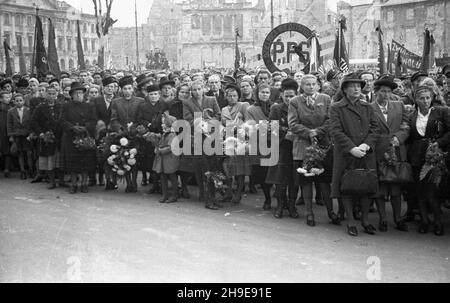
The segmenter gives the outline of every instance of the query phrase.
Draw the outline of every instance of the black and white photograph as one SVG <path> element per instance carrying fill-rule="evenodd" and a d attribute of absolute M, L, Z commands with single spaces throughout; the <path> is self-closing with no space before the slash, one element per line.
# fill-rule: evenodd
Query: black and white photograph
<path fill-rule="evenodd" d="M 184 301 L 235 301 L 241 299 L 271 301 L 281 294 L 276 285 L 304 283 L 450 283 L 450 0 L 0 0 L 0 282 L 8 284 L 49 283 L 80 284 L 103 283 L 173 285 L 163 291 L 165 297 Z"/>

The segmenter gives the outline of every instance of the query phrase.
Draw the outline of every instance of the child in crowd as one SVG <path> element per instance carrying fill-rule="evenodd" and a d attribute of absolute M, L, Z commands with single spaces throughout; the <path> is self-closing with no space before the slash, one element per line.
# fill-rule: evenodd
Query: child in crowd
<path fill-rule="evenodd" d="M 11 107 L 10 103 L 12 96 L 11 92 L 7 91 L 0 91 L 0 157 L 2 158 L 4 167 L 4 174 L 5 178 L 10 178 L 10 169 L 11 163 L 10 148 L 11 144 L 10 139 L 7 132 L 7 114 Z"/>
<path fill-rule="evenodd" d="M 179 156 L 174 155 L 172 152 L 171 145 L 176 136 L 176 135 L 172 128 L 172 124 L 176 121 L 175 117 L 165 114 L 164 113 L 162 120 L 163 133 L 159 143 L 155 149 L 155 155 L 156 155 L 153 166 L 153 170 L 160 175 L 162 191 L 163 196 L 159 202 L 162 203 L 173 203 L 177 201 L 178 191 L 178 181 L 176 173 L 179 167 Z M 169 179 L 172 184 L 172 195 L 170 196 L 168 183 Z"/>
<path fill-rule="evenodd" d="M 26 180 L 27 176 L 25 169 L 25 157 L 26 157 L 29 171 L 33 166 L 30 141 L 27 138 L 30 133 L 31 119 L 30 109 L 24 106 L 25 102 L 23 94 L 15 94 L 12 99 L 14 103 L 15 107 L 9 110 L 7 114 L 7 132 L 11 143 L 15 143 L 17 148 L 19 164 L 21 173 L 19 177 Z"/>

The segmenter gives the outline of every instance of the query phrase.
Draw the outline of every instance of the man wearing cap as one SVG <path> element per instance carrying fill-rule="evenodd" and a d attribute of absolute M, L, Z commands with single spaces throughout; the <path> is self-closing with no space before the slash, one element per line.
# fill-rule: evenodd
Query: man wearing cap
<path fill-rule="evenodd" d="M 401 100 L 405 105 L 407 105 L 411 106 L 415 104 L 414 99 L 413 93 L 420 84 L 428 75 L 426 72 L 419 71 L 417 72 L 416 72 L 412 75 L 410 80 L 412 85 L 412 91 L 404 96 Z"/>
<path fill-rule="evenodd" d="M 333 100 L 335 102 L 340 101 L 335 97 L 338 93 L 340 88 L 340 82 L 343 76 L 341 72 L 337 70 L 329 70 L 326 76 L 326 80 L 330 85 L 326 87 L 323 91 L 323 93 L 329 95 Z"/>
<path fill-rule="evenodd" d="M 398 151 L 399 161 L 407 161 L 405 142 L 409 136 L 408 114 L 401 101 L 392 101 L 391 97 L 392 91 L 396 89 L 397 85 L 390 76 L 383 76 L 374 83 L 374 102 L 369 105 L 374 109 L 380 130 L 380 135 L 375 147 L 377 163 L 384 161 L 384 155 L 392 145 Z M 387 231 L 388 226 L 385 208 L 385 199 L 389 197 L 393 211 L 394 221 L 398 230 L 407 231 L 408 227 L 404 221 L 400 219 L 401 215 L 401 200 L 402 188 L 401 184 L 380 182 L 378 196 L 376 200 L 377 208 L 380 217 L 379 226 L 379 230 L 383 232 Z"/>
<path fill-rule="evenodd" d="M 210 97 L 214 96 L 215 97 L 220 108 L 221 109 L 228 105 L 228 103 L 225 97 L 224 91 L 221 88 L 221 83 L 220 76 L 217 74 L 213 74 L 215 75 L 211 75 L 208 79 L 208 84 L 209 90 L 205 95 Z"/>
<path fill-rule="evenodd" d="M 119 85 L 122 90 L 123 97 L 117 98 L 112 101 L 111 106 L 111 129 L 117 132 L 121 130 L 126 132 L 128 128 L 128 123 L 136 123 L 137 119 L 137 114 L 138 106 L 145 100 L 138 97 L 133 96 L 134 91 L 133 86 L 134 81 L 132 76 L 126 76 L 119 81 Z"/>
<path fill-rule="evenodd" d="M 147 88 L 148 86 L 152 85 L 152 79 L 146 76 L 146 74 L 140 74 L 136 79 L 137 86 L 137 90 L 136 97 L 143 98 L 144 98 L 148 95 Z"/>
<path fill-rule="evenodd" d="M 344 77 L 341 86 L 344 97 L 338 102 L 331 105 L 330 114 L 330 123 L 329 128 L 331 137 L 334 144 L 333 171 L 331 191 L 331 198 L 342 198 L 343 203 L 347 214 L 347 231 L 349 235 L 358 236 L 358 231 L 356 227 L 354 218 L 350 215 L 353 211 L 353 199 L 359 199 L 361 204 L 362 212 L 361 222 L 365 232 L 369 234 L 374 234 L 376 230 L 373 226 L 369 224 L 368 215 L 371 201 L 374 197 L 368 195 L 354 196 L 341 194 L 341 184 L 342 178 L 346 170 L 352 165 L 358 169 L 363 161 L 365 167 L 369 169 L 376 169 L 376 159 L 374 154 L 375 146 L 380 130 L 378 124 L 373 108 L 367 102 L 361 101 L 361 89 L 366 85 L 365 81 L 360 79 L 356 73 L 350 73 Z"/>

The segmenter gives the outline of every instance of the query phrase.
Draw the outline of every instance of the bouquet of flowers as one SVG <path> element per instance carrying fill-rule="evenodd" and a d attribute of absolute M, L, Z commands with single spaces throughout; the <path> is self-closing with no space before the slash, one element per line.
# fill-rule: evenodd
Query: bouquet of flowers
<path fill-rule="evenodd" d="M 425 163 L 422 167 L 420 174 L 420 181 L 425 180 L 428 176 L 428 181 L 435 184 L 437 186 L 439 186 L 441 182 L 443 177 L 449 173 L 445 162 L 448 153 L 442 151 L 437 144 L 431 143 L 427 149 L 425 159 Z"/>
<path fill-rule="evenodd" d="M 297 169 L 297 172 L 304 175 L 306 177 L 310 177 L 317 176 L 321 174 L 325 171 L 324 168 L 323 163 L 326 157 L 328 150 L 319 146 L 315 138 L 312 145 L 306 148 L 304 157 L 303 162 L 303 167 Z"/>
<path fill-rule="evenodd" d="M 131 147 L 129 140 L 125 137 L 121 137 L 118 144 L 113 144 L 108 147 L 111 153 L 107 160 L 108 165 L 112 166 L 112 171 L 120 177 L 124 177 L 126 173 L 130 172 L 133 166 L 137 164 L 136 156 L 138 152 L 136 148 Z"/>
<path fill-rule="evenodd" d="M 55 139 L 55 135 L 54 135 L 53 131 L 48 131 L 44 133 L 41 139 L 42 139 L 45 144 L 50 144 L 54 143 Z"/>
<path fill-rule="evenodd" d="M 225 174 L 219 171 L 209 171 L 205 173 L 206 179 L 208 183 L 214 184 L 214 186 L 219 193 L 224 194 L 226 190 L 226 187 L 225 182 L 227 178 L 226 178 Z"/>
<path fill-rule="evenodd" d="M 73 142 L 73 143 L 75 147 L 78 151 L 88 151 L 95 150 L 96 148 L 96 144 L 95 139 L 89 136 L 84 136 L 86 137 L 76 137 Z"/>

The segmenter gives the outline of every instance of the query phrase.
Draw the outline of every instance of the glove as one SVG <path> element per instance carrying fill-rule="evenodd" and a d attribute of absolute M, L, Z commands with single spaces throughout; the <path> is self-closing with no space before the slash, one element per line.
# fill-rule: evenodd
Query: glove
<path fill-rule="evenodd" d="M 366 152 L 361 150 L 359 147 L 355 147 L 350 150 L 351 155 L 357 158 L 363 158 L 366 154 Z"/>

